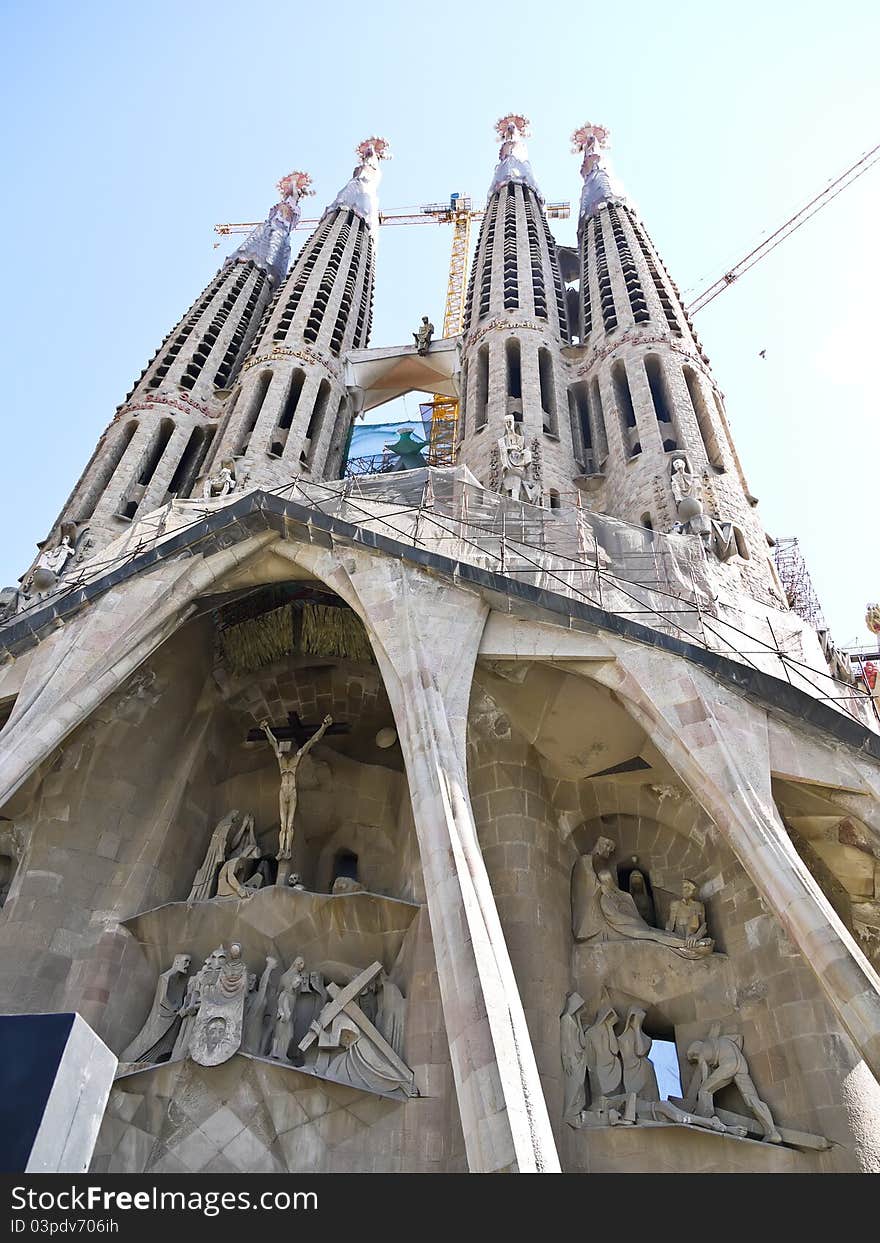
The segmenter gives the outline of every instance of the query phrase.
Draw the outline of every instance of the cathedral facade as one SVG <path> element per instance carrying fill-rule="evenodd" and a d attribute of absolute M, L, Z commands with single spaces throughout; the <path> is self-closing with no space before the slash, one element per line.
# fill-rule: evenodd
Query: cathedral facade
<path fill-rule="evenodd" d="M 526 145 L 528 120 L 511 114 L 497 124 L 500 148 L 476 245 L 460 336 L 393 347 L 370 346 L 381 174 L 389 143 L 374 135 L 357 148 L 357 166 L 291 264 L 291 240 L 311 178 L 297 171 L 279 182 L 280 199 L 173 328 L 116 413 L 19 586 L 3 592 L 0 628 L 0 1011 L 17 1014 L 78 1012 L 119 1059 L 92 1161 L 93 1172 L 831 1172 L 880 1170 L 880 739 L 874 707 L 788 604 L 709 362 L 661 256 L 607 160 L 608 131 L 586 124 L 573 134 L 582 180 L 576 248 L 557 245 Z M 455 465 L 346 476 L 351 427 L 359 414 L 409 390 L 456 398 Z"/>

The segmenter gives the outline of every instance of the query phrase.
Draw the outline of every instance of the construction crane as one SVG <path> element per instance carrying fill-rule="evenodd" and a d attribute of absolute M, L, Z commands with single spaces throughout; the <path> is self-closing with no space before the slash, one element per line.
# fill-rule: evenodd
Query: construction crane
<path fill-rule="evenodd" d="M 447 202 L 426 204 L 417 208 L 379 214 L 381 226 L 397 226 L 419 224 L 452 224 L 453 232 L 442 333 L 444 338 L 460 335 L 463 329 L 466 289 L 466 274 L 472 221 L 483 218 L 486 209 L 474 210 L 470 196 L 453 193 Z M 419 406 L 423 415 L 431 414 L 431 425 L 428 450 L 428 463 L 433 466 L 450 466 L 454 464 L 459 405 L 457 399 L 434 393 L 432 401 Z M 223 236 L 250 232 L 260 222 L 238 222 L 214 225 L 215 232 Z M 554 201 L 544 205 L 548 218 L 565 219 L 570 216 L 570 202 Z M 312 228 L 319 223 L 319 218 L 300 219 L 296 229 L 303 230 Z"/>
<path fill-rule="evenodd" d="M 755 247 L 737 263 L 705 289 L 687 305 L 687 310 L 691 315 L 701 310 L 788 237 L 880 160 L 880 144 L 863 155 L 844 172 L 831 182 L 782 225 Z"/>

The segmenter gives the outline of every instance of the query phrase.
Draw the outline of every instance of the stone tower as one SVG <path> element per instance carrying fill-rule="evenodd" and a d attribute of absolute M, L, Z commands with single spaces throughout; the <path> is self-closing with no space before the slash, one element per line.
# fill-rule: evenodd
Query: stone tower
<path fill-rule="evenodd" d="M 506 417 L 511 415 L 533 458 L 534 501 L 558 503 L 560 496 L 572 492 L 572 476 L 577 473 L 565 403 L 566 380 L 561 352 L 569 337 L 564 289 L 560 274 L 556 244 L 549 229 L 543 207 L 544 201 L 533 174 L 525 142 L 529 126 L 526 117 L 511 114 L 496 122 L 501 145 L 471 270 L 464 324 L 458 462 L 468 466 L 487 487 L 499 487 L 498 442 L 504 431 Z"/>
<path fill-rule="evenodd" d="M 237 473 L 251 484 L 280 487 L 299 475 L 314 479 L 338 477 L 352 415 L 346 394 L 341 359 L 347 351 L 364 347 L 369 339 L 379 221 L 377 192 L 381 174 L 380 161 L 391 158 L 386 139 L 371 137 L 357 147 L 358 163 L 350 179 L 326 210 L 277 293 L 230 400 L 221 438 L 213 456 L 215 465 L 229 458 L 236 462 Z"/>
<path fill-rule="evenodd" d="M 768 560 L 767 540 L 730 434 L 722 395 L 680 296 L 631 201 L 625 195 L 607 164 L 608 130 L 588 123 L 573 133 L 574 150 L 583 155 L 578 232 L 579 306 L 577 324 L 572 326 L 581 344 L 571 357 L 569 397 L 576 457 L 584 466 L 579 484 L 588 492 L 591 506 L 645 528 L 668 532 L 681 520 L 672 486 L 676 462 L 683 460 L 704 509 L 705 543 L 711 543 L 713 521 L 735 531 L 720 552 L 736 559 L 738 581 L 762 598 L 770 598 L 777 582 Z"/>
<path fill-rule="evenodd" d="M 525 118 L 509 115 L 474 264 L 463 338 L 367 347 L 383 139 L 362 143 L 357 168 L 284 278 L 289 233 L 308 181 L 299 173 L 282 183 L 283 201 L 233 256 L 139 382 L 77 489 L 25 592 L 6 591 L 0 616 L 0 1009 L 39 1025 L 76 1011 L 119 1061 L 90 1165 L 93 1173 L 310 1172 L 835 1172 L 880 1170 L 880 724 L 873 697 L 825 660 L 815 631 L 774 594 L 760 527 L 727 431 L 722 401 L 677 294 L 637 215 L 604 164 L 605 130 L 585 125 L 574 136 L 585 162 L 579 250 L 554 245 L 524 146 Z M 338 478 L 351 416 L 436 381 L 451 397 L 462 373 L 460 464 Z M 72 539 L 92 523 L 98 554 L 76 560 Z"/>
<path fill-rule="evenodd" d="M 295 171 L 279 183 L 281 198 L 261 225 L 230 255 L 201 295 L 172 330 L 121 405 L 57 520 L 47 544 L 56 542 L 62 531 L 79 534 L 88 526 L 89 552 L 94 553 L 125 531 L 133 521 L 154 510 L 173 497 L 187 497 L 211 448 L 230 388 L 234 384 L 269 301 L 285 275 L 289 259 L 289 233 L 299 219 L 299 199 L 308 191 L 309 176 Z"/>

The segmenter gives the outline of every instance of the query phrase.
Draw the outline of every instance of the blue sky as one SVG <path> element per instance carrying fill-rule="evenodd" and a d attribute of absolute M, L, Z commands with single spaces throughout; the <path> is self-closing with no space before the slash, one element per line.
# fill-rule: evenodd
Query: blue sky
<path fill-rule="evenodd" d="M 857 156 L 880 141 L 879 11 L 875 2 L 821 3 L 628 3 L 625 7 L 579 3 L 442 6 L 392 2 L 256 6 L 226 3 L 26 3 L 7 0 L 0 23 L 0 86 L 7 123 L 2 229 L 5 245 L 0 351 L 5 371 L 5 476 L 0 501 L 2 583 L 15 582 L 54 519 L 107 422 L 161 339 L 210 278 L 228 245 L 215 250 L 214 222 L 262 217 L 281 174 L 298 167 L 313 174 L 319 211 L 351 173 L 355 143 L 374 132 L 391 138 L 396 158 L 385 167 L 382 201 L 386 210 L 441 199 L 456 189 L 483 198 L 496 156 L 492 122 L 509 109 L 532 118 L 532 164 L 546 197 L 576 200 L 580 183 L 568 136 L 583 120 L 602 121 L 612 130 L 614 163 L 680 287 L 700 289 Z M 798 536 L 837 641 L 865 640 L 864 603 L 880 596 L 880 560 L 875 549 L 877 442 L 878 166 L 711 306 L 696 321 L 727 403 L 737 444 L 769 532 Z M 383 229 L 372 343 L 403 342 L 426 311 L 440 327 L 450 237 L 446 227 Z M 553 225 L 560 241 L 573 241 L 574 220 Z"/>

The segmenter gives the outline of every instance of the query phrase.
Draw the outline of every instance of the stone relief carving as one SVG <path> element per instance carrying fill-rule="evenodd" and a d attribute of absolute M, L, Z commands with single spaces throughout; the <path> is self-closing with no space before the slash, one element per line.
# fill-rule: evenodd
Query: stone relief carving
<path fill-rule="evenodd" d="M 259 857 L 260 851 L 254 835 L 254 817 L 234 808 L 219 822 L 212 835 L 205 858 L 194 879 L 188 899 L 190 903 L 206 900 L 216 896 L 219 876 L 228 860 L 255 859 Z M 231 887 L 232 883 L 227 874 L 224 884 Z"/>
<path fill-rule="evenodd" d="M 616 870 L 608 861 L 615 847 L 610 839 L 600 837 L 590 855 L 581 857 L 575 865 L 572 876 L 572 926 L 576 941 L 597 940 L 602 941 L 635 940 L 652 942 L 665 947 L 687 960 L 703 958 L 713 953 L 714 941 L 706 935 L 704 906 L 692 897 L 696 887 L 690 882 L 685 882 L 686 896 L 673 905 L 676 913 L 671 919 L 672 926 L 662 929 L 651 926 L 640 912 L 632 893 L 620 889 L 617 883 Z"/>
<path fill-rule="evenodd" d="M 215 1066 L 227 1061 L 242 1045 L 245 1004 L 248 992 L 255 982 L 243 959 L 241 945 L 232 943 L 214 979 L 202 984 L 198 1009 L 189 1043 L 189 1057 L 202 1066 Z"/>
<path fill-rule="evenodd" d="M 216 499 L 224 497 L 235 491 L 238 484 L 235 461 L 231 459 L 224 459 L 221 463 L 220 469 L 216 474 L 208 476 L 204 479 L 202 487 L 202 499 Z"/>
<path fill-rule="evenodd" d="M 702 482 L 693 471 L 686 453 L 677 452 L 670 459 L 670 486 L 676 506 L 677 520 L 672 531 L 677 534 L 693 534 L 699 536 L 706 551 L 714 554 L 719 561 L 726 562 L 737 554 L 745 560 L 750 560 L 749 549 L 742 529 L 736 524 L 707 516 L 702 497 Z"/>
<path fill-rule="evenodd" d="M 265 967 L 261 975 L 258 986 L 249 994 L 246 1004 L 242 1041 L 243 1050 L 259 1056 L 263 1053 L 268 1040 L 268 996 L 272 976 L 278 964 L 274 957 L 267 955 Z"/>
<path fill-rule="evenodd" d="M 574 991 L 567 997 L 565 1008 L 560 1019 L 560 1044 L 562 1065 L 564 1077 L 564 1095 L 563 1120 L 573 1125 L 577 1124 L 586 1106 L 586 1085 L 587 1055 L 586 1036 L 581 1015 L 585 1003 L 581 995 Z"/>
<path fill-rule="evenodd" d="M 307 971 L 303 957 L 297 957 L 289 969 L 281 978 L 272 1037 L 270 1057 L 283 1061 L 290 1061 L 291 1044 L 303 1037 L 314 1017 L 327 998 L 327 990 L 321 973 Z M 297 1051 L 295 1060 L 301 1061 Z"/>
<path fill-rule="evenodd" d="M 210 954 L 198 972 L 189 979 L 180 1012 L 181 1023 L 171 1056 L 171 1060 L 178 1060 L 187 1056 L 199 1010 L 202 993 L 216 981 L 222 964 L 226 961 L 227 955 L 224 947 L 220 946 Z"/>
<path fill-rule="evenodd" d="M 660 1097 L 655 1070 L 648 1056 L 652 1047 L 652 1040 L 643 1030 L 642 1025 L 646 1016 L 645 1010 L 638 1007 L 631 1007 L 627 1015 L 623 1030 L 618 1037 L 618 1047 L 622 1069 L 623 1089 L 628 1094 L 634 1094 L 644 1101 L 658 1101 Z"/>
<path fill-rule="evenodd" d="M 141 1062 L 156 1063 L 171 1055 L 181 1022 L 180 1014 L 187 987 L 187 975 L 191 962 L 190 956 L 186 954 L 175 955 L 171 968 L 160 974 L 150 1012 L 141 1030 L 122 1053 L 120 1060 L 124 1062 Z"/>
<path fill-rule="evenodd" d="M 653 1042 L 642 1027 L 647 1012 L 639 1006 L 630 1007 L 621 1031 L 617 1033 L 618 1014 L 606 1000 L 601 1001 L 593 1024 L 584 1031 L 580 1013 L 585 1003 L 578 993 L 571 993 L 561 1019 L 561 1053 L 565 1077 L 564 1120 L 574 1129 L 597 1126 L 635 1125 L 641 1123 L 691 1125 L 744 1139 L 749 1131 L 742 1118 L 726 1113 L 723 1120 L 714 1109 L 714 1094 L 733 1081 L 739 1089 L 747 1105 L 757 1119 L 768 1143 L 784 1142 L 767 1107 L 757 1095 L 742 1049 L 742 1035 L 722 1036 L 715 1034 L 690 1045 L 686 1056 L 696 1067 L 687 1099 L 681 1101 L 661 1099 L 654 1067 L 649 1058 Z M 821 1137 L 787 1131 L 788 1142 L 818 1148 L 828 1143 Z M 590 1101 L 586 1107 L 586 1079 L 589 1083 Z"/>
<path fill-rule="evenodd" d="M 331 982 L 327 987 L 330 999 L 323 1007 L 298 1047 L 304 1056 L 305 1066 L 318 1074 L 353 1087 L 381 1093 L 400 1092 L 410 1096 L 417 1095 L 412 1070 L 406 1065 L 378 1027 L 373 1024 L 358 1004 L 358 1000 L 371 981 L 382 972 L 381 963 L 375 962 L 342 988 Z M 391 1004 L 391 1009 L 402 1008 L 403 994 Z M 400 1037 L 402 1041 L 402 1011 L 400 1017 Z"/>
<path fill-rule="evenodd" d="M 276 857 L 279 861 L 291 859 L 297 796 L 296 782 L 297 770 L 302 759 L 320 740 L 333 722 L 332 716 L 327 715 L 316 733 L 291 755 L 291 742 L 287 740 L 279 741 L 272 731 L 267 720 L 260 721 L 260 726 L 269 741 L 278 762 L 280 774 L 279 806 L 280 818 L 279 849 Z"/>
<path fill-rule="evenodd" d="M 540 494 L 539 484 L 534 480 L 533 461 L 533 451 L 526 446 L 524 437 L 513 416 L 506 414 L 504 434 L 497 440 L 501 494 L 515 501 L 523 500 L 533 504 L 538 502 Z"/>
<path fill-rule="evenodd" d="M 768 1107 L 760 1098 L 751 1077 L 743 1049 L 743 1038 L 741 1034 L 727 1035 L 717 1034 L 692 1043 L 687 1050 L 687 1060 L 695 1066 L 695 1072 L 685 1101 L 686 1107 L 695 1102 L 695 1115 L 707 1118 L 715 1116 L 714 1094 L 732 1083 L 737 1087 L 747 1107 L 763 1128 L 765 1141 L 769 1143 L 781 1143 L 782 1139 Z"/>

